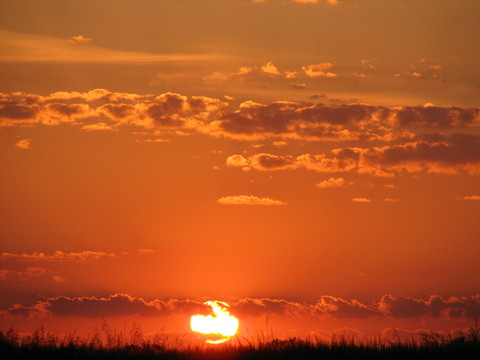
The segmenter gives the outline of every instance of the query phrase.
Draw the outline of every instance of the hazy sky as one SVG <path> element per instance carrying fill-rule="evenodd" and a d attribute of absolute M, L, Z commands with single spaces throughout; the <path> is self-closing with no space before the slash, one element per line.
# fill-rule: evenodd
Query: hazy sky
<path fill-rule="evenodd" d="M 159 318 L 174 316 L 179 332 L 185 331 L 182 325 L 203 300 L 229 300 L 245 329 L 268 316 L 282 320 L 281 331 L 329 331 L 346 326 L 377 331 L 388 327 L 449 329 L 471 325 L 480 314 L 479 272 L 480 194 L 480 22 L 480 2 L 471 0 L 302 0 L 229 1 L 145 0 L 0 0 L 0 325 L 27 327 L 43 323 L 66 327 L 70 319 L 137 316 L 155 331 Z M 302 326 L 284 320 L 303 317 Z"/>

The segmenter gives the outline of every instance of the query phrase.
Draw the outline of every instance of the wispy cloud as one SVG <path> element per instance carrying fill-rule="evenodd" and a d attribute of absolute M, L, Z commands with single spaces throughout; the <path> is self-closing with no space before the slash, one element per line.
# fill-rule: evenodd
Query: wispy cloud
<path fill-rule="evenodd" d="M 210 61 L 214 59 L 225 58 L 225 55 L 213 54 L 168 54 L 146 53 L 131 51 L 123 51 L 107 48 L 94 43 L 93 39 L 80 35 L 74 36 L 67 39 L 35 34 L 22 33 L 4 30 L 0 30 L 0 46 L 2 49 L 0 56 L 0 61 L 7 62 L 54 62 L 97 63 L 134 63 L 157 62 L 198 61 Z"/>
<path fill-rule="evenodd" d="M 480 201 L 480 195 L 468 195 L 470 196 L 457 197 L 457 199 L 461 200 L 474 201 Z"/>

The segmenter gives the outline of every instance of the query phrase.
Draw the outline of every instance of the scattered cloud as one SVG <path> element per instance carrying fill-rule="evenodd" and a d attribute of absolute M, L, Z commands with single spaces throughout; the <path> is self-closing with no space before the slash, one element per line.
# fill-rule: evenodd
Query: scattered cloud
<path fill-rule="evenodd" d="M 385 184 L 384 187 L 390 189 L 394 189 L 398 188 L 398 185 L 392 184 Z"/>
<path fill-rule="evenodd" d="M 261 72 L 266 74 L 268 75 L 275 76 L 280 75 L 280 72 L 276 66 L 270 61 L 270 62 L 265 63 L 261 68 Z"/>
<path fill-rule="evenodd" d="M 296 71 L 285 71 L 285 78 L 288 79 L 296 79 L 298 76 L 298 72 Z"/>
<path fill-rule="evenodd" d="M 376 176 L 393 176 L 398 172 L 411 173 L 422 172 L 452 174 L 464 173 L 475 174 L 480 173 L 480 134 L 480 108 L 440 107 L 433 104 L 392 108 L 355 103 L 330 104 L 283 101 L 277 101 L 267 104 L 249 101 L 234 105 L 226 98 L 218 99 L 202 96 L 186 96 L 175 93 L 165 93 L 158 95 L 109 92 L 103 88 L 85 92 L 57 92 L 46 96 L 22 93 L 0 94 L 0 126 L 24 126 L 69 124 L 85 131 L 113 131 L 125 126 L 131 128 L 133 134 L 142 132 L 143 136 L 136 142 L 157 142 L 172 141 L 171 137 L 200 133 L 209 136 L 259 142 L 265 141 L 282 142 L 290 140 L 336 142 L 335 147 L 328 152 L 320 154 L 278 155 L 265 153 L 248 156 L 244 155 L 230 157 L 227 161 L 227 166 L 261 170 L 306 169 L 322 172 L 342 172 L 355 171 Z M 316 64 L 321 69 L 328 69 L 332 63 Z M 364 147 L 349 147 L 341 144 L 353 142 Z M 27 142 L 23 141 L 16 146 L 24 149 L 28 147 Z"/>
<path fill-rule="evenodd" d="M 277 200 L 272 199 L 267 197 L 265 198 L 261 198 L 256 196 L 250 195 L 238 195 L 234 196 L 229 196 L 223 197 L 217 200 L 218 203 L 224 205 L 259 205 L 270 206 L 274 205 L 277 206 L 282 205 L 286 205 L 287 203 Z"/>
<path fill-rule="evenodd" d="M 15 142 L 15 147 L 18 149 L 22 150 L 26 150 L 30 149 L 32 142 L 30 139 L 22 139 Z"/>
<path fill-rule="evenodd" d="M 290 86 L 296 89 L 302 89 L 306 87 L 306 83 L 300 82 L 294 82 L 290 83 Z"/>
<path fill-rule="evenodd" d="M 303 66 L 302 69 L 307 76 L 312 78 L 319 77 L 323 77 L 332 78 L 337 77 L 337 74 L 327 71 L 333 68 L 333 64 L 329 62 L 323 62 L 325 63 L 314 64 Z"/>
<path fill-rule="evenodd" d="M 373 70 L 378 68 L 376 67 L 378 66 L 374 65 L 374 61 L 370 59 L 363 59 L 360 61 L 363 68 L 367 70 Z"/>
<path fill-rule="evenodd" d="M 325 180 L 322 181 L 316 184 L 316 187 L 321 188 L 327 188 L 338 187 L 342 187 L 351 183 L 346 182 L 344 178 L 338 178 L 330 177 L 329 179 Z"/>

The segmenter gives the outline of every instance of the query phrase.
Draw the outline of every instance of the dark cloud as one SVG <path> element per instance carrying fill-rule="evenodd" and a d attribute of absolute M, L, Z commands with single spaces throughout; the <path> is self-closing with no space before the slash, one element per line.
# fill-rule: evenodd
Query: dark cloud
<path fill-rule="evenodd" d="M 463 318 L 475 320 L 480 316 L 480 295 L 476 295 L 471 297 L 453 297 L 446 299 L 436 295 L 432 296 L 427 300 L 417 299 L 410 297 L 394 297 L 391 295 L 384 295 L 378 304 L 378 309 L 382 314 L 396 318 L 416 318 L 420 317 L 456 319 Z"/>
<path fill-rule="evenodd" d="M 315 312 L 320 315 L 324 315 L 327 314 L 335 317 L 342 318 L 363 318 L 375 316 L 378 316 L 378 311 L 376 307 L 372 305 L 368 306 L 356 300 L 347 300 L 340 298 L 329 296 L 322 296 L 315 306 Z"/>
<path fill-rule="evenodd" d="M 416 172 L 421 171 L 445 173 L 456 173 L 463 171 L 473 174 L 480 173 L 480 136 L 461 134 L 454 134 L 448 138 L 449 142 L 437 142 L 429 143 L 425 141 L 420 141 L 399 145 L 395 145 L 361 150 L 361 166 L 366 171 L 374 170 Z"/>
<path fill-rule="evenodd" d="M 441 128 L 458 127 L 473 125 L 479 116 L 479 109 L 473 108 L 469 108 L 451 107 L 449 108 L 433 106 L 426 106 L 422 107 L 403 107 L 396 113 L 395 117 L 400 127 L 437 127 Z"/>
<path fill-rule="evenodd" d="M 378 141 L 389 142 L 413 139 L 417 136 L 429 136 L 417 132 L 432 129 L 452 130 L 469 128 L 476 129 L 480 119 L 480 110 L 476 108 L 426 106 L 391 108 L 354 103 L 324 104 L 320 103 L 277 101 L 267 104 L 245 101 L 235 108 L 229 106 L 226 101 L 202 96 L 186 96 L 174 93 L 165 93 L 158 96 L 113 92 L 103 89 L 97 89 L 86 92 L 59 92 L 46 96 L 20 93 L 8 94 L 0 94 L 0 119 L 3 125 L 45 123 L 53 126 L 66 122 L 83 125 L 89 124 L 94 121 L 104 124 L 103 129 L 111 128 L 115 125 L 132 125 L 151 130 L 162 129 L 166 131 L 181 130 L 225 137 L 250 140 L 275 139 L 281 140 L 292 139 L 311 141 Z"/>
<path fill-rule="evenodd" d="M 264 171 L 291 169 L 306 169 L 328 173 L 354 171 L 381 176 L 394 176 L 395 173 L 402 172 L 414 173 L 419 172 L 424 172 L 454 174 L 462 172 L 474 175 L 480 173 L 480 136 L 463 134 L 454 134 L 444 138 L 446 142 L 438 142 L 416 141 L 403 144 L 369 148 L 353 148 L 335 149 L 329 154 L 303 154 L 298 156 L 261 153 L 245 157 L 241 155 L 232 155 L 227 158 L 227 165 Z"/>
<path fill-rule="evenodd" d="M 37 105 L 32 105 L 22 104 L 14 100 L 4 100 L 0 102 L 0 119 L 23 120 L 30 119 L 35 117 L 39 110 Z"/>
<path fill-rule="evenodd" d="M 480 315 L 480 294 L 470 297 L 452 297 L 447 299 L 434 295 L 427 300 L 408 297 L 395 297 L 391 295 L 385 295 L 377 302 L 366 304 L 354 299 L 349 300 L 331 296 L 322 296 L 316 304 L 299 303 L 282 299 L 254 298 L 235 299 L 229 302 L 231 313 L 240 317 L 262 317 L 267 315 L 324 318 L 322 317 L 348 319 L 376 317 L 380 318 L 417 319 L 465 319 L 476 320 Z M 59 296 L 40 301 L 33 306 L 25 306 L 18 304 L 0 312 L 5 317 L 25 316 L 29 317 L 60 316 L 109 317 L 126 316 L 135 314 L 149 317 L 153 316 L 207 314 L 211 311 L 202 301 L 173 299 L 164 301 L 155 299 L 148 301 L 144 299 L 126 294 L 115 294 L 104 298 L 94 297 L 71 297 Z"/>
<path fill-rule="evenodd" d="M 244 299 L 239 299 L 231 303 L 231 311 L 234 315 L 243 316 L 252 316 L 279 315 L 300 315 L 311 314 L 311 310 L 309 305 L 289 301 L 281 299 L 274 299 L 264 298 L 260 299 L 250 298 L 242 298 Z"/>

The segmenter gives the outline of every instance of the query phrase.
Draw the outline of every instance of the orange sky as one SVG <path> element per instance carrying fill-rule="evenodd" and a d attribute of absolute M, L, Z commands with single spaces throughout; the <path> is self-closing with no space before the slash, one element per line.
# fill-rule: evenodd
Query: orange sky
<path fill-rule="evenodd" d="M 480 314 L 479 286 L 480 116 L 478 97 L 480 86 L 480 30 L 478 1 L 341 0 L 337 1 L 263 0 L 153 1 L 0 0 L 0 293 L 0 326 L 29 329 L 42 323 L 65 330 L 73 317 L 86 323 L 105 317 L 114 322 L 137 317 L 153 332 L 160 323 L 182 334 L 186 320 L 204 300 L 218 299 L 232 303 L 232 312 L 252 327 L 276 326 L 279 334 L 322 333 L 345 327 L 359 331 L 380 331 L 387 327 L 451 329 L 469 326 Z"/>

